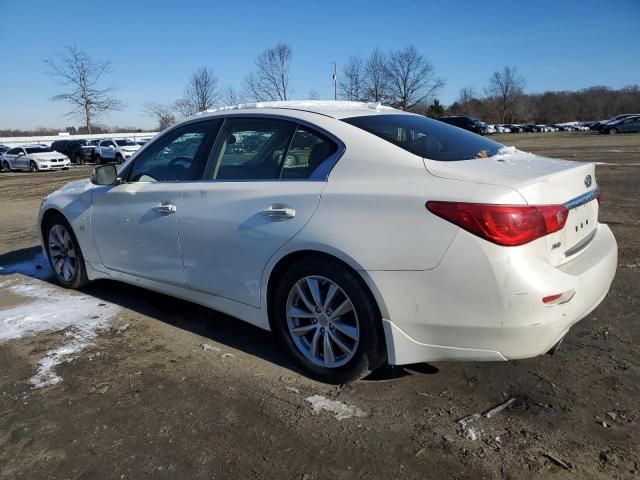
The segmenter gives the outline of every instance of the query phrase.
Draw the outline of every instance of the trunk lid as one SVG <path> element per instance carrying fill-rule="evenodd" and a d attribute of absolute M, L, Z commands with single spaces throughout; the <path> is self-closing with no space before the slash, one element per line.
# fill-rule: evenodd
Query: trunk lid
<path fill-rule="evenodd" d="M 425 159 L 425 167 L 432 175 L 444 178 L 509 187 L 517 191 L 529 205 L 565 205 L 568 209 L 567 221 L 563 229 L 546 237 L 548 259 L 554 265 L 559 265 L 567 261 L 586 247 L 595 234 L 598 217 L 598 203 L 596 199 L 597 185 L 595 179 L 595 164 L 552 159 L 520 151 L 512 147 L 504 147 L 496 156 L 468 160 L 445 162 Z"/>

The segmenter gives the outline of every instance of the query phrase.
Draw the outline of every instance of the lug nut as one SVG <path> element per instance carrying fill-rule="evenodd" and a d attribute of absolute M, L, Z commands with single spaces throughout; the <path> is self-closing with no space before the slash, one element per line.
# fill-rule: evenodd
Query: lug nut
<path fill-rule="evenodd" d="M 315 309 L 316 313 L 320 313 L 321 311 L 320 307 L 316 307 Z"/>
<path fill-rule="evenodd" d="M 332 312 L 329 308 L 326 312 L 327 316 L 331 316 L 332 314 Z"/>
<path fill-rule="evenodd" d="M 321 334 L 324 334 L 325 333 L 325 329 L 323 328 L 321 328 Z"/>
<path fill-rule="evenodd" d="M 318 321 L 315 317 L 312 321 L 313 324 L 317 324 Z"/>

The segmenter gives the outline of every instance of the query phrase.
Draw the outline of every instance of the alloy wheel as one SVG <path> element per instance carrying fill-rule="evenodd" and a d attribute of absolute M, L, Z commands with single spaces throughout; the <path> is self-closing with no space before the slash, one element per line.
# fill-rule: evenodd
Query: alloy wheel
<path fill-rule="evenodd" d="M 49 249 L 49 255 L 54 269 L 59 278 L 69 283 L 74 277 L 77 266 L 77 258 L 73 241 L 71 235 L 64 226 L 57 224 L 50 229 L 48 241 Z"/>
<path fill-rule="evenodd" d="M 353 303 L 346 293 L 334 282 L 322 276 L 306 276 L 294 284 L 289 293 L 286 305 L 287 326 L 293 342 L 301 353 L 314 364 L 326 368 L 335 368 L 344 365 L 352 359 L 356 352 L 360 336 L 358 318 Z"/>

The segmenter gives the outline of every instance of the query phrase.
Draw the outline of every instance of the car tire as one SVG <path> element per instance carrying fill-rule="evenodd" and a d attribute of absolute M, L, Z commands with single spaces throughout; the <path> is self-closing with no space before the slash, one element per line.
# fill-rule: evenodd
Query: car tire
<path fill-rule="evenodd" d="M 102 164 L 103 162 L 101 156 L 99 154 L 95 154 L 94 159 L 96 164 Z"/>
<path fill-rule="evenodd" d="M 29 171 L 36 173 L 40 171 L 36 162 L 32 160 L 29 163 Z"/>
<path fill-rule="evenodd" d="M 313 258 L 295 263 L 283 274 L 276 288 L 272 312 L 272 326 L 282 343 L 295 361 L 312 377 L 328 383 L 339 384 L 351 382 L 364 377 L 378 368 L 386 361 L 386 351 L 380 313 L 371 294 L 362 280 L 357 274 L 341 264 L 323 259 Z M 291 313 L 302 315 L 297 317 Z"/>
<path fill-rule="evenodd" d="M 117 164 L 122 164 L 124 161 L 124 159 L 121 154 L 117 154 L 116 153 L 115 160 Z"/>
<path fill-rule="evenodd" d="M 46 251 L 49 262 L 55 277 L 59 284 L 66 288 L 74 289 L 78 289 L 89 283 L 84 260 L 78 241 L 70 225 L 62 215 L 55 215 L 46 223 L 44 231 L 44 240 L 46 243 Z"/>
<path fill-rule="evenodd" d="M 613 135 L 617 134 L 618 132 L 616 128 L 611 128 L 610 130 L 609 128 L 608 134 Z"/>
<path fill-rule="evenodd" d="M 2 171 L 7 172 L 11 172 L 11 168 L 9 162 L 5 160 L 2 164 Z"/>
<path fill-rule="evenodd" d="M 78 154 L 75 154 L 74 159 L 74 163 L 77 165 L 83 165 L 84 163 L 84 161 L 82 155 Z"/>

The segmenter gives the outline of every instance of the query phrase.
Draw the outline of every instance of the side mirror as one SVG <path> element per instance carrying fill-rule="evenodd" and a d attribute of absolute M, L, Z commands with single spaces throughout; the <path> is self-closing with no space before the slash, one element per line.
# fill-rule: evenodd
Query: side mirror
<path fill-rule="evenodd" d="M 113 185 L 118 183 L 117 171 L 115 165 L 101 165 L 94 168 L 91 174 L 90 180 L 92 184 L 99 185 Z"/>
<path fill-rule="evenodd" d="M 20 151 L 17 155 L 17 157 L 24 156 L 25 154 L 25 153 L 21 151 L 21 153 Z"/>

